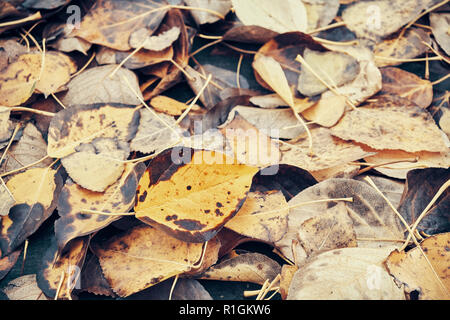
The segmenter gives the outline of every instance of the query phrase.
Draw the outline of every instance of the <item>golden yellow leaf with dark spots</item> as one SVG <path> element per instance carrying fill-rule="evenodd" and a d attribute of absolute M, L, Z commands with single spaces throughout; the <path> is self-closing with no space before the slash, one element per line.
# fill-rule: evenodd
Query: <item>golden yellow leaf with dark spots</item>
<path fill-rule="evenodd" d="M 195 151 L 188 148 L 179 149 L 175 148 L 167 151 L 152 162 L 140 181 L 137 193 L 136 217 L 145 222 L 154 223 L 173 236 L 184 241 L 201 242 L 207 241 L 213 237 L 227 221 L 235 215 L 244 202 L 251 185 L 253 176 L 258 172 L 258 168 L 237 164 L 234 159 L 219 152 L 199 150 Z"/>

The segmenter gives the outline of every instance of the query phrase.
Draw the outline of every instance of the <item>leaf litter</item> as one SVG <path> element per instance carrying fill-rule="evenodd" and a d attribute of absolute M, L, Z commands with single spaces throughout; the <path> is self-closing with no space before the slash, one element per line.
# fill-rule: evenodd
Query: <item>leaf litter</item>
<path fill-rule="evenodd" d="M 0 276 L 7 279 L 1 289 L 9 299 L 77 299 L 82 292 L 105 297 L 137 299 L 212 299 L 208 289 L 209 280 L 220 280 L 225 290 L 228 281 L 256 283 L 261 289 L 242 292 L 242 298 L 271 299 L 448 299 L 449 168 L 448 53 L 448 2 L 411 0 L 401 4 L 384 0 L 354 1 L 290 0 L 286 2 L 237 0 L 134 1 L 98 0 L 83 6 L 79 27 L 64 23 L 54 15 L 42 17 L 40 9 L 52 13 L 67 7 L 70 1 L 13 2 L 0 8 Z M 14 279 L 7 278 L 23 250 L 25 265 L 28 246 L 48 219 L 55 229 L 35 273 Z M 246 241 L 270 247 L 273 253 L 242 249 Z M 30 18 L 16 20 L 19 11 Z"/>

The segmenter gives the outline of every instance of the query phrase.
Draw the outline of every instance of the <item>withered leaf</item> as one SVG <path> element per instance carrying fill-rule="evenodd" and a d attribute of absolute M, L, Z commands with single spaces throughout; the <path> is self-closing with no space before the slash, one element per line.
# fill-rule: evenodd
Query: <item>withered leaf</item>
<path fill-rule="evenodd" d="M 288 214 L 287 203 L 281 191 L 276 191 L 260 192 L 250 192 L 242 207 L 238 212 L 225 226 L 225 227 L 245 236 L 270 243 L 276 242 L 283 236 L 287 229 L 287 216 Z"/>
<path fill-rule="evenodd" d="M 123 68 L 118 69 L 112 78 L 110 76 L 118 66 L 113 64 L 104 66 L 95 67 L 84 71 L 80 74 L 72 79 L 67 85 L 68 91 L 62 99 L 63 104 L 67 107 L 83 104 L 108 103 L 119 103 L 131 105 L 138 105 L 142 102 L 136 95 L 137 93 L 142 100 L 143 98 L 139 89 L 139 84 L 137 76 L 131 71 Z M 128 86 L 130 85 L 133 90 Z"/>
<path fill-rule="evenodd" d="M 411 59 L 422 55 L 430 49 L 426 44 L 430 45 L 431 41 L 429 33 L 419 28 L 409 28 L 401 38 L 398 36 L 394 36 L 376 44 L 373 50 L 376 63 L 378 67 L 401 65 L 403 59 Z"/>
<path fill-rule="evenodd" d="M 23 276 L 10 281 L 2 291 L 5 293 L 9 300 L 47 300 L 47 298 L 42 293 L 42 292 L 37 285 L 36 278 L 36 274 L 31 274 Z"/>
<path fill-rule="evenodd" d="M 72 292 L 76 287 L 80 287 L 80 272 L 84 262 L 88 248 L 90 239 L 88 235 L 87 237 L 78 238 L 71 241 L 67 246 L 66 250 L 61 254 L 58 249 L 55 237 L 52 238 L 50 245 L 43 255 L 42 265 L 40 267 L 37 273 L 37 283 L 39 287 L 48 298 L 53 299 L 71 299 Z M 61 288 L 57 297 L 58 287 Z M 61 286 L 59 285 L 62 280 Z"/>
<path fill-rule="evenodd" d="M 450 170 L 448 168 L 439 168 L 419 169 L 413 170 L 408 173 L 405 187 L 398 210 L 409 224 L 414 224 L 422 212 L 430 202 L 441 187 L 445 183 L 450 179 Z M 448 188 L 437 200 L 429 211 L 426 217 L 418 224 L 418 229 L 430 234 L 435 234 L 450 231 L 450 191 Z"/>
<path fill-rule="evenodd" d="M 83 267 L 81 274 L 81 290 L 97 295 L 101 295 L 113 297 L 116 297 L 115 293 L 114 293 L 106 280 L 103 275 L 100 264 L 98 259 L 95 255 L 91 255 L 87 260 Z"/>
<path fill-rule="evenodd" d="M 136 133 L 140 117 L 139 110 L 133 106 L 113 103 L 105 104 L 81 105 L 62 110 L 55 115 L 51 121 L 48 133 L 48 147 L 47 151 L 49 156 L 57 158 L 63 158 L 75 152 L 77 147 L 84 143 L 89 143 L 95 139 L 100 138 L 113 138 L 119 141 L 128 142 L 132 140 Z"/>
<path fill-rule="evenodd" d="M 178 278 L 174 286 L 174 279 L 169 279 L 155 285 L 145 290 L 128 297 L 129 300 L 167 300 L 171 295 L 171 300 L 202 300 L 200 301 L 209 300 L 214 300 L 209 293 L 198 280 L 187 278 Z"/>
<path fill-rule="evenodd" d="M 0 253 L 0 280 L 2 280 L 9 272 L 14 266 L 16 263 L 22 251 L 22 249 L 20 249 L 15 251 L 8 255 L 1 258 L 1 250 Z"/>
<path fill-rule="evenodd" d="M 180 116 L 188 107 L 188 105 L 184 103 L 178 101 L 169 97 L 160 95 L 155 97 L 151 99 L 150 104 L 156 111 L 160 112 L 165 113 L 172 116 Z M 199 111 L 200 109 L 199 105 L 195 105 L 190 109 L 193 111 Z"/>
<path fill-rule="evenodd" d="M 59 173 L 55 170 L 48 168 L 34 168 L 18 174 L 14 176 L 8 181 L 7 186 L 16 200 L 16 204 L 11 208 L 8 216 L 3 216 L 1 220 L 0 231 L 0 248 L 3 255 L 9 254 L 25 241 L 31 235 L 36 231 L 39 227 L 52 213 L 56 205 L 58 196 L 62 186 L 62 179 Z"/>
<path fill-rule="evenodd" d="M 318 127 L 310 129 L 313 142 L 313 156 L 309 156 L 309 145 L 306 133 L 304 133 L 295 139 L 280 145 L 280 149 L 282 154 L 281 163 L 297 166 L 308 171 L 315 171 L 330 168 L 363 158 L 363 157 L 369 154 L 359 146 L 332 136 L 330 130 L 325 128 Z"/>
<path fill-rule="evenodd" d="M 138 48 L 142 47 L 147 50 L 154 51 L 161 51 L 171 46 L 173 42 L 177 40 L 180 34 L 180 28 L 176 27 L 172 27 L 170 30 L 164 31 L 157 35 L 151 36 L 151 31 L 145 28 L 139 29 L 132 33 L 129 40 L 131 48 Z"/>
<path fill-rule="evenodd" d="M 144 225 L 132 228 L 132 229 L 109 240 L 105 243 L 95 246 L 94 250 L 99 259 L 102 270 L 104 275 L 114 292 L 123 298 L 147 288 L 173 276 L 189 271 L 200 261 L 203 250 L 203 244 L 193 243 L 189 243 L 178 240 L 155 228 Z M 166 255 L 170 251 L 170 256 Z"/>
<path fill-rule="evenodd" d="M 382 78 L 382 89 L 379 94 L 388 94 L 397 95 L 403 98 L 405 98 L 413 102 L 423 108 L 427 108 L 431 103 L 433 99 L 433 87 L 430 81 L 422 79 L 414 74 L 398 68 L 389 67 L 389 68 L 381 68 Z"/>
<path fill-rule="evenodd" d="M 136 217 L 145 222 L 156 225 L 175 237 L 184 241 L 201 242 L 207 241 L 213 237 L 227 221 L 235 215 L 242 205 L 250 188 L 253 176 L 258 172 L 257 168 L 245 165 L 237 164 L 234 159 L 217 152 L 211 151 L 194 150 L 187 148 L 173 148 L 158 156 L 159 161 L 151 163 L 147 171 L 140 180 L 137 195 L 138 201 L 135 208 Z"/>
<path fill-rule="evenodd" d="M 323 95 L 321 99 L 316 103 L 312 106 L 308 108 L 301 113 L 304 118 L 317 124 L 324 127 L 332 127 L 340 120 L 344 113 L 346 109 L 347 101 L 346 97 L 339 95 L 333 95 L 327 96 Z"/>
<path fill-rule="evenodd" d="M 388 247 L 386 248 L 350 248 L 338 249 L 325 252 L 316 256 L 304 264 L 295 274 L 290 285 L 287 300 L 303 300 L 307 299 L 320 300 L 340 300 L 344 299 L 351 300 L 405 300 L 403 289 L 399 289 L 384 267 L 383 262 L 393 249 Z"/>
<path fill-rule="evenodd" d="M 430 114 L 426 111 L 406 99 L 394 96 L 385 96 L 378 97 L 376 101 L 368 103 L 363 106 L 349 112 L 345 114 L 338 124 L 330 130 L 333 135 L 345 140 L 353 140 L 367 145 L 375 149 L 381 150 L 386 149 L 398 149 L 410 152 L 426 151 L 435 152 L 444 152 L 448 150 L 441 132 L 434 122 Z"/>
<path fill-rule="evenodd" d="M 358 61 L 348 54 L 340 52 L 317 52 L 306 48 L 303 54 L 303 57 L 310 67 L 324 80 L 333 85 L 338 87 L 355 79 L 360 71 L 360 67 Z M 303 65 L 302 65 L 298 83 L 298 88 L 299 92 L 307 96 L 314 96 L 322 93 L 329 89 L 308 69 Z"/>
<path fill-rule="evenodd" d="M 137 5 L 135 1 L 124 0 L 115 0 L 111 1 L 101 0 L 95 2 L 91 9 L 83 18 L 79 29 L 75 30 L 74 35 L 90 42 L 123 51 L 127 51 L 131 49 L 129 42 L 129 38 L 133 32 L 144 27 L 154 32 L 158 28 L 169 8 L 168 3 L 164 0 L 140 0 Z"/>
<path fill-rule="evenodd" d="M 16 202 L 13 196 L 5 184 L 3 179 L 1 177 L 0 180 L 0 216 L 4 216 L 8 215 L 9 211 L 14 205 Z"/>
<path fill-rule="evenodd" d="M 71 178 L 82 187 L 89 190 L 97 192 L 103 192 L 108 187 L 117 181 L 122 174 L 125 168 L 125 164 L 123 161 L 127 159 L 130 152 L 127 142 L 119 142 L 111 138 L 98 138 L 87 144 L 82 144 L 76 148 L 76 152 L 61 159 L 61 163 L 64 167 Z"/>
<path fill-rule="evenodd" d="M 450 36 L 448 31 L 450 26 L 450 14 L 446 13 L 430 13 L 430 25 L 432 29 L 434 37 L 440 46 L 446 53 L 448 55 L 450 55 Z"/>
<path fill-rule="evenodd" d="M 34 91 L 42 93 L 46 96 L 56 92 L 70 80 L 70 76 L 75 72 L 77 68 L 74 62 L 69 57 L 62 53 L 58 52 L 47 52 L 44 56 L 39 53 L 29 53 L 23 54 L 5 68 L 0 77 L 0 104 L 6 106 L 13 107 L 21 104 L 28 100 L 32 95 Z M 42 68 L 43 58 L 45 63 Z"/>
<path fill-rule="evenodd" d="M 358 2 L 347 7 L 342 13 L 342 18 L 345 23 L 347 28 L 354 32 L 360 38 L 365 38 L 377 40 L 387 36 L 395 32 L 416 17 L 424 7 L 423 1 L 419 0 L 406 0 L 401 2 L 393 2 L 386 0 L 373 0 L 369 1 Z"/>
<path fill-rule="evenodd" d="M 398 180 L 370 174 L 365 175 L 360 175 L 354 178 L 357 180 L 366 182 L 364 179 L 367 177 L 369 177 L 377 187 L 386 197 L 392 204 L 396 208 L 398 208 L 401 200 L 405 185 L 404 181 L 400 181 Z"/>
<path fill-rule="evenodd" d="M 378 247 L 387 245 L 382 239 L 403 239 L 403 235 L 399 219 L 381 196 L 371 187 L 366 183 L 350 179 L 328 179 L 304 190 L 289 201 L 288 204 L 291 208 L 288 217 L 288 231 L 281 240 L 274 245 L 289 259 L 294 260 L 293 250 L 295 253 L 295 257 L 298 262 L 302 261 L 307 257 L 305 249 L 301 246 L 292 247 L 292 240 L 298 239 L 298 231 L 304 222 L 312 218 L 320 218 L 321 215 L 331 211 L 335 213 L 341 209 L 337 206 L 344 206 L 350 218 L 353 222 L 353 228 L 356 234 L 359 247 Z M 326 201 L 327 199 L 348 198 L 352 198 L 353 202 L 348 202 Z M 327 229 L 332 230 L 333 225 L 329 225 Z M 339 245 L 338 241 L 332 245 Z M 323 201 L 313 203 L 317 200 Z M 386 243 L 392 245 L 391 241 Z"/>
<path fill-rule="evenodd" d="M 44 158 L 47 154 L 47 145 L 41 134 L 35 126 L 30 122 L 26 124 L 26 125 L 18 142 L 12 145 L 5 157 L 4 162 L 0 168 L 0 172 L 4 173 L 21 168 Z M 36 168 L 44 168 L 51 164 L 54 161 L 51 159 L 46 159 L 32 167 Z"/>
<path fill-rule="evenodd" d="M 10 121 L 10 108 L 6 107 L 1 107 L 0 105 L 0 149 L 7 145 L 13 133 L 14 129 L 14 125 L 12 121 Z"/>
<path fill-rule="evenodd" d="M 450 242 L 450 233 L 443 233 L 426 238 L 420 245 L 421 249 L 415 247 L 407 252 L 395 250 L 389 256 L 385 262 L 385 264 L 389 272 L 396 280 L 404 285 L 404 289 L 407 294 L 411 294 L 413 291 L 417 291 L 419 300 L 446 300 L 450 299 L 450 278 L 448 272 L 448 267 L 450 264 L 450 253 L 448 249 Z"/>
<path fill-rule="evenodd" d="M 232 5 L 231 0 L 185 0 L 185 2 L 188 6 L 200 8 L 204 8 L 209 9 L 222 15 L 226 16 L 231 9 Z M 191 14 L 198 25 L 202 25 L 208 23 L 214 23 L 220 20 L 220 18 L 218 15 L 203 11 L 192 10 Z"/>
<path fill-rule="evenodd" d="M 84 189 L 69 179 L 61 191 L 58 203 L 58 213 L 60 217 L 55 223 L 55 230 L 56 238 L 59 250 L 62 250 L 68 242 L 74 238 L 90 234 L 105 227 L 114 221 L 120 219 L 120 216 L 109 216 L 93 214 L 83 214 L 83 210 L 91 210 L 99 212 L 112 213 L 122 213 L 127 212 L 135 205 L 135 192 L 139 180 L 145 169 L 145 165 L 141 163 L 136 165 L 131 164 L 127 164 L 124 172 L 118 181 L 109 187 L 103 193 L 94 192 Z"/>
<path fill-rule="evenodd" d="M 308 26 L 307 30 L 310 31 L 328 25 L 337 15 L 340 5 L 339 0 L 326 0 L 328 1 L 320 0 L 302 0 L 303 3 L 306 9 L 307 15 Z"/>
<path fill-rule="evenodd" d="M 109 48 L 105 47 L 101 47 L 98 51 L 96 56 L 96 60 L 100 65 L 111 64 L 118 64 L 122 63 L 124 68 L 131 69 L 138 69 L 150 66 L 154 66 L 171 60 L 174 55 L 174 51 L 172 47 L 169 47 L 161 51 L 157 51 L 141 50 L 131 55 L 132 51 L 119 51 Z M 139 96 L 141 94 L 139 90 L 135 90 Z M 133 88 L 134 86 L 134 80 L 133 82 Z M 126 95 L 129 92 L 125 92 Z"/>
<path fill-rule="evenodd" d="M 244 25 L 256 25 L 279 33 L 283 33 L 295 31 L 305 32 L 307 28 L 307 14 L 306 9 L 302 1 L 292 0 L 288 0 L 281 2 L 275 2 L 268 0 L 232 0 L 233 7 L 237 16 Z"/>
<path fill-rule="evenodd" d="M 258 253 L 243 253 L 225 260 L 213 266 L 202 275 L 201 278 L 211 280 L 233 281 L 246 282 L 250 282 L 262 285 L 266 280 L 272 281 L 281 271 L 281 267 L 277 262 L 262 254 Z"/>

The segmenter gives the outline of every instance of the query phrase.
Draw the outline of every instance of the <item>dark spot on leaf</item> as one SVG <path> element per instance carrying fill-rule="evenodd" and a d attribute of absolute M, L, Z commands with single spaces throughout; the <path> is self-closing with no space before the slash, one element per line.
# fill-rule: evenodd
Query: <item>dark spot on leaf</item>
<path fill-rule="evenodd" d="M 196 230 L 200 230 L 207 226 L 203 224 L 198 221 L 190 219 L 183 219 L 181 220 L 174 221 L 174 224 L 186 230 L 192 231 Z"/>

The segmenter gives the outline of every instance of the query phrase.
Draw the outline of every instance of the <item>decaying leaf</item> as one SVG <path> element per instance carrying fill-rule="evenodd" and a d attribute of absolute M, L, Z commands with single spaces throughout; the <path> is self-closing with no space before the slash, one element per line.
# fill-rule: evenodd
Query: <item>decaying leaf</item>
<path fill-rule="evenodd" d="M 360 165 L 354 164 L 343 164 L 345 165 L 340 165 L 325 169 L 315 171 L 311 171 L 311 175 L 319 182 L 332 178 L 342 178 L 351 179 L 358 175 L 360 169 Z"/>
<path fill-rule="evenodd" d="M 106 104 L 81 105 L 62 110 L 54 116 L 50 124 L 48 135 L 48 147 L 47 151 L 49 156 L 57 158 L 62 158 L 74 153 L 81 144 L 88 143 L 98 138 L 113 138 L 119 141 L 129 142 L 135 136 L 140 118 L 139 113 L 137 108 L 133 106 L 111 103 L 113 104 Z"/>
<path fill-rule="evenodd" d="M 241 20 L 244 25 L 256 25 L 279 33 L 283 33 L 295 31 L 305 32 L 307 28 L 307 14 L 305 6 L 301 0 L 288 0 L 278 3 L 268 0 L 259 1 L 251 0 L 232 0 L 233 7 L 237 16 Z"/>
<path fill-rule="evenodd" d="M 365 175 L 360 175 L 354 178 L 357 180 L 362 181 L 367 177 L 369 177 L 381 192 L 382 192 L 395 208 L 398 208 L 401 201 L 402 195 L 405 187 L 405 183 L 396 179 L 393 179 L 375 175 L 369 174 Z"/>
<path fill-rule="evenodd" d="M 322 97 L 319 101 L 312 106 L 301 113 L 304 118 L 315 123 L 320 125 L 324 127 L 331 127 L 335 125 L 342 117 L 346 109 L 347 101 L 346 97 L 342 95 L 337 95 L 333 94 L 326 97 Z"/>
<path fill-rule="evenodd" d="M 120 296 L 125 297 L 145 289 L 173 276 L 186 272 L 194 268 L 201 258 L 204 244 L 193 243 L 189 243 L 178 240 L 155 228 L 143 225 L 134 228 L 123 234 L 117 236 L 104 243 L 95 247 L 95 252 L 99 259 L 103 273 L 114 292 Z M 171 252 L 170 257 L 166 253 Z"/>
<path fill-rule="evenodd" d="M 156 225 L 175 237 L 184 241 L 203 242 L 207 241 L 213 237 L 227 221 L 235 215 L 242 205 L 250 188 L 252 179 L 258 170 L 257 168 L 244 165 L 236 164 L 234 159 L 213 151 L 194 151 L 188 148 L 179 149 L 173 148 L 159 156 L 159 161 L 153 161 L 146 172 L 140 180 L 137 195 L 138 201 L 135 208 L 136 217 L 145 222 Z"/>
<path fill-rule="evenodd" d="M 130 37 L 129 41 L 131 48 L 138 48 L 142 47 L 147 50 L 156 51 L 161 51 L 171 46 L 173 42 L 177 40 L 180 34 L 180 28 L 174 27 L 157 35 L 151 37 L 151 31 L 146 28 L 139 29 L 133 32 Z"/>
<path fill-rule="evenodd" d="M 330 130 L 326 128 L 317 127 L 310 129 L 313 142 L 313 157 L 309 153 L 309 145 L 306 133 L 304 133 L 295 139 L 280 145 L 280 149 L 282 154 L 281 163 L 296 166 L 309 171 L 317 171 L 345 164 L 362 158 L 368 154 L 359 146 L 332 136 Z"/>
<path fill-rule="evenodd" d="M 282 266 L 282 270 L 280 276 L 280 294 L 283 300 L 286 300 L 288 293 L 290 284 L 294 275 L 298 269 L 298 267 L 294 265 L 285 264 Z"/>
<path fill-rule="evenodd" d="M 182 131 L 175 121 L 174 118 L 165 114 L 158 114 L 146 109 L 140 109 L 140 121 L 138 129 L 135 136 L 130 143 L 130 147 L 132 151 L 137 151 L 149 154 L 155 152 L 162 151 L 176 144 L 180 139 L 180 135 Z"/>
<path fill-rule="evenodd" d="M 345 9 L 342 14 L 342 18 L 345 23 L 347 28 L 354 32 L 360 38 L 365 38 L 377 40 L 387 36 L 395 32 L 416 17 L 424 7 L 423 1 L 419 0 L 407 0 L 400 2 L 393 2 L 386 0 L 372 0 L 359 2 L 352 4 Z"/>
<path fill-rule="evenodd" d="M 420 170 L 413 170 L 408 173 L 404 190 L 398 210 L 409 224 L 414 224 L 416 221 L 444 183 L 450 179 L 450 170 L 448 168 L 432 168 Z M 418 229 L 429 234 L 435 234 L 443 232 L 448 232 L 450 229 L 450 189 L 447 189 L 437 200 L 429 210 L 427 214 L 418 225 Z"/>
<path fill-rule="evenodd" d="M 124 171 L 125 167 L 124 159 L 126 160 L 130 152 L 127 142 L 118 142 L 114 139 L 110 138 L 98 138 L 87 144 L 82 144 L 75 148 L 76 152 L 65 157 L 61 161 L 68 174 L 77 184 L 86 189 L 97 192 L 103 192 L 108 187 L 118 180 Z"/>
<path fill-rule="evenodd" d="M 363 158 L 366 162 L 377 167 L 373 169 L 387 176 L 399 179 L 406 179 L 408 171 L 418 168 L 446 168 L 450 167 L 450 154 L 446 153 L 428 152 L 426 151 L 411 153 L 400 150 L 380 150 L 376 154 Z M 362 147 L 368 151 L 372 151 L 376 152 L 378 150 Z"/>
<path fill-rule="evenodd" d="M 380 94 L 388 94 L 397 95 L 403 98 L 405 98 L 413 102 L 423 108 L 427 108 L 431 103 L 433 99 L 433 88 L 431 82 L 420 78 L 416 75 L 398 68 L 394 68 L 390 67 L 381 69 L 382 77 L 382 89 Z"/>
<path fill-rule="evenodd" d="M 67 107 L 83 104 L 110 103 L 119 103 L 131 105 L 138 105 L 142 102 L 136 97 L 137 93 L 142 100 L 143 98 L 140 92 L 138 80 L 136 76 L 132 71 L 122 68 L 117 70 L 113 77 L 110 77 L 118 65 L 113 64 L 109 65 L 96 67 L 84 71 L 73 79 L 67 84 L 68 90 L 67 94 L 62 99 L 63 104 Z M 129 86 L 133 89 L 132 91 Z"/>
<path fill-rule="evenodd" d="M 16 200 L 16 204 L 11 208 L 8 216 L 3 216 L 1 220 L 0 231 L 0 248 L 3 255 L 7 255 L 13 251 L 38 229 L 41 224 L 51 215 L 55 207 L 58 196 L 62 186 L 62 179 L 59 173 L 55 170 L 48 168 L 34 168 L 18 174 L 14 176 L 7 182 L 7 186 Z"/>
<path fill-rule="evenodd" d="M 2 257 L 1 256 L 1 251 L 0 254 L 0 280 L 2 280 L 9 272 L 14 266 L 16 263 L 22 251 L 23 250 L 19 249 L 6 256 Z"/>
<path fill-rule="evenodd" d="M 272 281 L 281 271 L 281 267 L 277 262 L 262 254 L 258 253 L 243 253 L 225 260 L 213 266 L 202 275 L 201 278 L 211 280 L 233 281 L 250 282 L 262 285 L 266 280 Z"/>
<path fill-rule="evenodd" d="M 116 295 L 112 290 L 109 284 L 103 275 L 100 264 L 98 259 L 95 255 L 91 255 L 91 256 L 85 263 L 82 270 L 81 275 L 81 290 L 97 295 L 101 295 L 113 297 L 116 297 Z"/>
<path fill-rule="evenodd" d="M 365 183 L 351 179 L 328 179 L 304 190 L 287 203 L 291 208 L 288 217 L 288 232 L 274 245 L 288 258 L 299 262 L 304 261 L 307 255 L 303 245 L 292 248 L 292 240 L 298 240 L 298 231 L 306 221 L 312 218 L 321 219 L 323 215 L 333 211 L 335 215 L 344 208 L 353 223 L 353 227 L 359 247 L 378 247 L 393 244 L 389 242 L 383 242 L 384 239 L 404 239 L 399 219 L 381 196 L 371 187 Z M 326 201 L 327 199 L 346 198 L 351 197 L 353 202 Z M 333 231 L 333 224 L 326 224 L 325 230 Z M 340 240 L 327 246 L 338 245 Z M 336 223 L 344 223 L 346 219 L 341 219 L 342 222 L 336 220 Z M 347 239 L 344 243 L 352 243 Z M 337 230 L 338 234 L 343 231 Z"/>
<path fill-rule="evenodd" d="M 224 16 L 226 16 L 231 9 L 232 5 L 231 0 L 184 0 L 188 6 L 200 8 L 206 8 L 218 13 Z M 190 12 L 198 25 L 202 25 L 208 23 L 214 23 L 220 20 L 220 18 L 218 15 L 203 11 L 198 11 L 194 10 Z"/>
<path fill-rule="evenodd" d="M 340 6 L 339 0 L 302 0 L 303 3 L 306 9 L 307 15 L 308 26 L 307 30 L 309 31 L 314 30 L 327 25 L 336 17 Z"/>
<path fill-rule="evenodd" d="M 287 229 L 287 216 L 288 214 L 287 203 L 281 191 L 270 191 L 268 192 L 250 192 L 242 207 L 238 212 L 225 226 L 225 227 L 245 236 L 271 243 L 278 241 L 283 236 Z"/>
<path fill-rule="evenodd" d="M 434 122 L 429 113 L 408 100 L 399 97 L 391 96 L 379 96 L 375 102 L 367 103 L 364 106 L 346 113 L 339 123 L 330 130 L 333 135 L 345 140 L 353 140 L 362 143 L 379 150 L 388 149 L 393 150 L 398 149 L 410 152 L 426 151 L 435 152 L 446 152 L 448 148 L 441 132 Z"/>
<path fill-rule="evenodd" d="M 0 168 L 0 172 L 3 173 L 18 169 L 38 161 L 47 156 L 47 145 L 38 129 L 30 122 L 26 125 L 18 142 L 12 145 L 5 157 L 4 162 Z M 46 159 L 32 167 L 35 168 L 44 168 L 50 165 L 54 161 L 51 159 Z"/>
<path fill-rule="evenodd" d="M 100 0 L 96 2 L 87 14 L 83 18 L 79 29 L 74 32 L 74 36 L 79 37 L 93 43 L 98 44 L 118 50 L 127 51 L 131 49 L 129 42 L 129 38 L 134 31 L 142 28 L 146 28 L 154 32 L 158 28 L 164 17 L 169 9 L 165 0 L 146 0 L 140 1 L 140 5 L 136 5 L 134 1 L 113 0 L 113 1 Z"/>
<path fill-rule="evenodd" d="M 0 78 L 0 105 L 12 107 L 19 105 L 28 100 L 32 95 L 35 90 L 47 96 L 56 92 L 70 80 L 70 76 L 75 72 L 77 68 L 75 64 L 69 57 L 62 53 L 58 52 L 48 52 L 44 55 L 37 53 L 30 53 L 24 54 L 4 69 Z"/>
<path fill-rule="evenodd" d="M 48 300 L 37 285 L 36 278 L 36 274 L 30 274 L 28 275 L 22 276 L 11 281 L 7 285 L 2 291 L 5 293 L 9 300 Z"/>
<path fill-rule="evenodd" d="M 415 58 L 423 54 L 429 50 L 429 48 L 426 44 L 430 45 L 431 41 L 429 33 L 419 28 L 409 28 L 401 38 L 398 36 L 394 36 L 376 44 L 373 51 L 375 56 L 375 62 L 378 67 L 391 66 L 395 66 L 401 64 L 404 59 L 410 59 Z"/>
<path fill-rule="evenodd" d="M 14 129 L 14 125 L 12 121 L 10 121 L 10 108 L 6 107 L 1 107 L 0 105 L 0 149 L 7 145 L 13 133 Z"/>
<path fill-rule="evenodd" d="M 83 237 L 72 240 L 68 245 L 65 251 L 61 255 L 58 249 L 55 238 L 51 238 L 51 244 L 45 252 L 43 257 L 43 261 L 37 273 L 37 283 L 39 287 L 48 298 L 53 299 L 62 299 L 64 300 L 71 299 L 71 293 L 80 284 L 80 271 L 85 259 L 89 244 L 89 237 Z"/>
<path fill-rule="evenodd" d="M 105 47 L 101 47 L 98 51 L 96 56 L 96 60 L 100 65 L 117 64 L 122 64 L 123 67 L 131 70 L 160 65 L 162 63 L 170 61 L 174 55 L 174 50 L 170 45 L 169 47 L 161 51 L 140 50 L 132 55 L 133 51 L 120 51 Z M 137 90 L 136 90 L 138 95 L 142 94 Z M 136 95 L 134 95 L 134 99 L 136 99 Z M 133 88 L 135 81 L 133 81 Z"/>
<path fill-rule="evenodd" d="M 390 274 L 400 283 L 404 285 L 405 292 L 411 296 L 413 291 L 417 292 L 419 300 L 446 300 L 450 299 L 450 277 L 448 271 L 448 267 L 450 264 L 450 254 L 448 249 L 450 245 L 450 233 L 443 233 L 426 238 L 420 245 L 421 248 L 415 247 L 407 252 L 395 250 L 390 254 L 385 263 Z"/>
<path fill-rule="evenodd" d="M 4 216 L 8 215 L 10 210 L 14 205 L 16 201 L 4 182 L 4 181 L 1 177 L 0 180 L 0 216 Z"/>
<path fill-rule="evenodd" d="M 303 57 L 306 62 L 315 72 L 317 74 L 328 83 L 337 87 L 341 86 L 355 79 L 360 71 L 360 66 L 356 59 L 346 53 L 338 52 L 317 52 L 306 48 L 303 54 Z M 300 76 L 299 75 L 298 88 L 299 92 L 307 96 L 314 96 L 322 93 L 329 89 L 304 65 L 302 66 Z"/>
<path fill-rule="evenodd" d="M 65 185 L 61 192 L 58 203 L 58 213 L 60 217 L 55 223 L 55 232 L 59 250 L 62 250 L 68 242 L 74 238 L 90 234 L 103 228 L 112 222 L 120 219 L 120 216 L 109 216 L 94 214 L 83 214 L 83 210 L 91 210 L 99 212 L 112 213 L 123 213 L 128 211 L 135 205 L 135 192 L 139 180 L 145 169 L 145 165 L 141 164 L 127 164 L 124 172 L 118 181 L 109 187 L 102 193 L 94 192 L 84 189 L 70 180 L 66 181 Z"/>
<path fill-rule="evenodd" d="M 178 101 L 169 97 L 160 95 L 155 97 L 151 99 L 150 104 L 156 111 L 160 112 L 165 113 L 172 116 L 180 116 L 188 107 L 188 105 L 184 103 Z M 190 109 L 197 112 L 200 108 L 197 104 Z"/>
<path fill-rule="evenodd" d="M 432 29 L 434 37 L 440 46 L 446 53 L 448 55 L 450 55 L 450 36 L 448 31 L 450 26 L 450 14 L 446 13 L 430 13 L 430 25 Z"/>
<path fill-rule="evenodd" d="M 290 285 L 287 300 L 302 300 L 306 299 L 321 300 L 337 300 L 341 299 L 360 300 L 404 300 L 405 297 L 402 289 L 398 288 L 383 265 L 384 260 L 394 248 L 350 248 L 338 249 L 325 252 L 313 258 L 304 264 L 295 274 Z"/>

